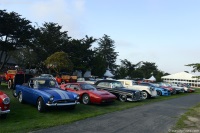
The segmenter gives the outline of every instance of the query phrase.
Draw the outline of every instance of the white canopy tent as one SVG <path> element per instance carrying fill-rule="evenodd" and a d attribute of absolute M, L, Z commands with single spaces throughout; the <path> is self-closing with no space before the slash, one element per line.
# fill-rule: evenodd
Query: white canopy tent
<path fill-rule="evenodd" d="M 194 80 L 198 79 L 194 77 L 197 76 L 186 72 L 180 72 L 178 73 L 177 73 L 165 76 L 161 77 L 161 79 L 176 79 L 189 80 Z"/>
<path fill-rule="evenodd" d="M 153 75 L 148 79 L 146 80 L 152 81 L 154 81 L 152 82 L 156 81 L 156 79 Z"/>
<path fill-rule="evenodd" d="M 105 77 L 114 77 L 114 75 L 108 70 L 106 70 L 106 72 L 104 74 Z"/>
<path fill-rule="evenodd" d="M 175 83 L 176 84 L 181 83 L 185 83 L 190 84 L 190 85 L 195 87 L 199 87 L 199 79 L 195 77 L 197 76 L 186 72 L 180 72 L 178 73 L 177 73 L 161 77 L 161 79 L 165 82 Z"/>

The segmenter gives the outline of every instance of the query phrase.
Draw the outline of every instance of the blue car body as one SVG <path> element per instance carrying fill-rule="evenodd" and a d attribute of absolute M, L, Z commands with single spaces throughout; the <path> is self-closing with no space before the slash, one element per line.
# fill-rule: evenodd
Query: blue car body
<path fill-rule="evenodd" d="M 41 110 L 41 104 L 43 108 L 55 106 L 66 106 L 75 107 L 76 104 L 79 104 L 78 99 L 79 99 L 79 95 L 75 93 L 66 91 L 65 90 L 61 90 L 55 79 L 49 78 L 31 78 L 28 82 L 28 83 L 20 85 L 20 84 L 15 86 L 14 94 L 17 98 L 18 97 L 19 102 L 24 102 L 38 106 L 38 111 L 41 112 L 45 110 Z M 41 101 L 41 103 L 38 102 Z"/>
<path fill-rule="evenodd" d="M 158 95 L 163 96 L 170 96 L 171 95 L 170 91 L 164 88 L 158 87 L 154 84 L 153 83 L 143 82 L 139 84 L 141 85 L 148 86 L 152 87 L 157 91 Z"/>

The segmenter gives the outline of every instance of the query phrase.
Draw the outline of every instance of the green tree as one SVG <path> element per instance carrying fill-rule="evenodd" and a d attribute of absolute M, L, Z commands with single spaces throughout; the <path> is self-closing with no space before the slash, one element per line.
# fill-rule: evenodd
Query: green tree
<path fill-rule="evenodd" d="M 58 75 L 62 69 L 65 69 L 69 71 L 70 73 L 73 69 L 73 64 L 69 58 L 67 53 L 63 52 L 57 52 L 53 54 L 44 61 L 44 62 L 47 67 L 48 68 L 54 70 Z"/>
<path fill-rule="evenodd" d="M 123 78 L 127 77 L 131 79 L 138 78 L 144 77 L 143 76 L 140 70 L 136 68 L 140 67 L 141 62 L 136 63 L 138 64 L 133 64 L 129 61 L 126 59 L 123 60 L 121 60 L 121 65 L 117 68 L 116 73 L 116 78 Z"/>
<path fill-rule="evenodd" d="M 149 78 L 152 76 L 150 75 L 156 74 L 154 73 L 158 71 L 156 64 L 151 62 L 143 62 L 143 64 L 140 68 L 136 69 L 140 71 L 143 73 L 143 78 Z"/>
<path fill-rule="evenodd" d="M 37 63 L 37 59 L 36 56 L 37 58 L 37 53 L 32 49 L 28 47 L 29 48 L 23 48 L 16 50 L 11 53 L 11 57 L 12 55 L 17 63 L 18 61 L 18 65 L 20 66 L 24 66 L 25 67 L 26 65 L 26 69 L 28 69 L 35 68 Z"/>
<path fill-rule="evenodd" d="M 70 39 L 67 43 L 66 41 L 65 45 L 64 45 L 62 50 L 67 53 L 68 53 L 69 56 L 71 61 L 72 61 L 74 65 L 74 69 L 76 70 L 80 70 L 84 72 L 85 71 L 89 69 L 91 69 L 92 59 L 94 56 L 94 52 L 91 47 L 92 45 L 96 40 L 95 38 L 86 36 L 85 38 L 81 39 Z"/>
<path fill-rule="evenodd" d="M 114 71 L 116 69 L 117 65 L 116 66 L 116 61 L 118 54 L 118 52 L 115 52 L 114 40 L 112 40 L 109 36 L 104 34 L 104 36 L 98 40 L 98 44 L 99 46 L 100 47 L 96 48 L 97 54 L 99 54 L 99 56 L 101 56 L 106 62 L 106 64 L 103 64 L 112 71 Z"/>
<path fill-rule="evenodd" d="M 103 77 L 105 72 L 106 72 L 107 67 L 105 65 L 106 62 L 105 61 L 101 56 L 97 55 L 95 55 L 93 59 L 92 57 L 91 64 L 91 72 L 94 76 Z"/>
<path fill-rule="evenodd" d="M 192 72 L 200 72 L 200 63 L 195 63 L 186 65 L 185 66 L 193 67 L 193 68 Z"/>
<path fill-rule="evenodd" d="M 10 58 L 11 56 L 10 52 L 11 53 L 17 49 L 26 48 L 33 43 L 34 39 L 35 30 L 32 26 L 30 21 L 25 19 L 20 17 L 22 16 L 14 12 L 6 12 L 6 10 L 0 10 L 0 51 L 0 61 L 2 61 L 0 67 L 1 70 Z"/>
<path fill-rule="evenodd" d="M 70 37 L 68 37 L 67 32 L 68 31 L 60 31 L 62 30 L 62 26 L 60 26 L 56 23 L 50 22 L 49 23 L 45 22 L 43 25 L 43 27 L 39 27 L 40 30 L 37 40 L 36 44 L 37 43 L 33 49 L 33 50 L 38 52 L 39 53 L 37 59 L 42 62 L 43 61 L 48 57 L 53 54 L 53 53 L 62 51 L 63 46 L 65 43 Z"/>

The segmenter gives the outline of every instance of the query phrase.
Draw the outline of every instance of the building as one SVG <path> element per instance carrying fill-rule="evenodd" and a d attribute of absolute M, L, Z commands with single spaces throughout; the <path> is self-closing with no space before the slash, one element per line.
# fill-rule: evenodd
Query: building
<path fill-rule="evenodd" d="M 161 79 L 165 82 L 178 84 L 179 83 L 185 83 L 191 85 L 193 87 L 200 87 L 200 79 L 198 78 L 196 77 L 198 76 L 185 72 L 179 72 L 181 73 L 177 73 L 161 77 Z"/>

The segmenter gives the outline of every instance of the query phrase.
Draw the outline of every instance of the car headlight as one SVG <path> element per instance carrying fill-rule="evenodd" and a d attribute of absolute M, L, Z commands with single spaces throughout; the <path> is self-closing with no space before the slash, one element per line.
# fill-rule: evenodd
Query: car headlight
<path fill-rule="evenodd" d="M 52 95 L 49 100 L 52 101 L 54 100 L 54 97 Z"/>
<path fill-rule="evenodd" d="M 10 102 L 10 98 L 6 97 L 8 98 L 4 98 L 3 100 L 3 104 L 9 104 Z"/>
<path fill-rule="evenodd" d="M 78 100 L 80 98 L 79 95 L 75 98 Z"/>
<path fill-rule="evenodd" d="M 154 87 L 151 86 L 150 89 L 150 91 L 154 91 Z"/>

